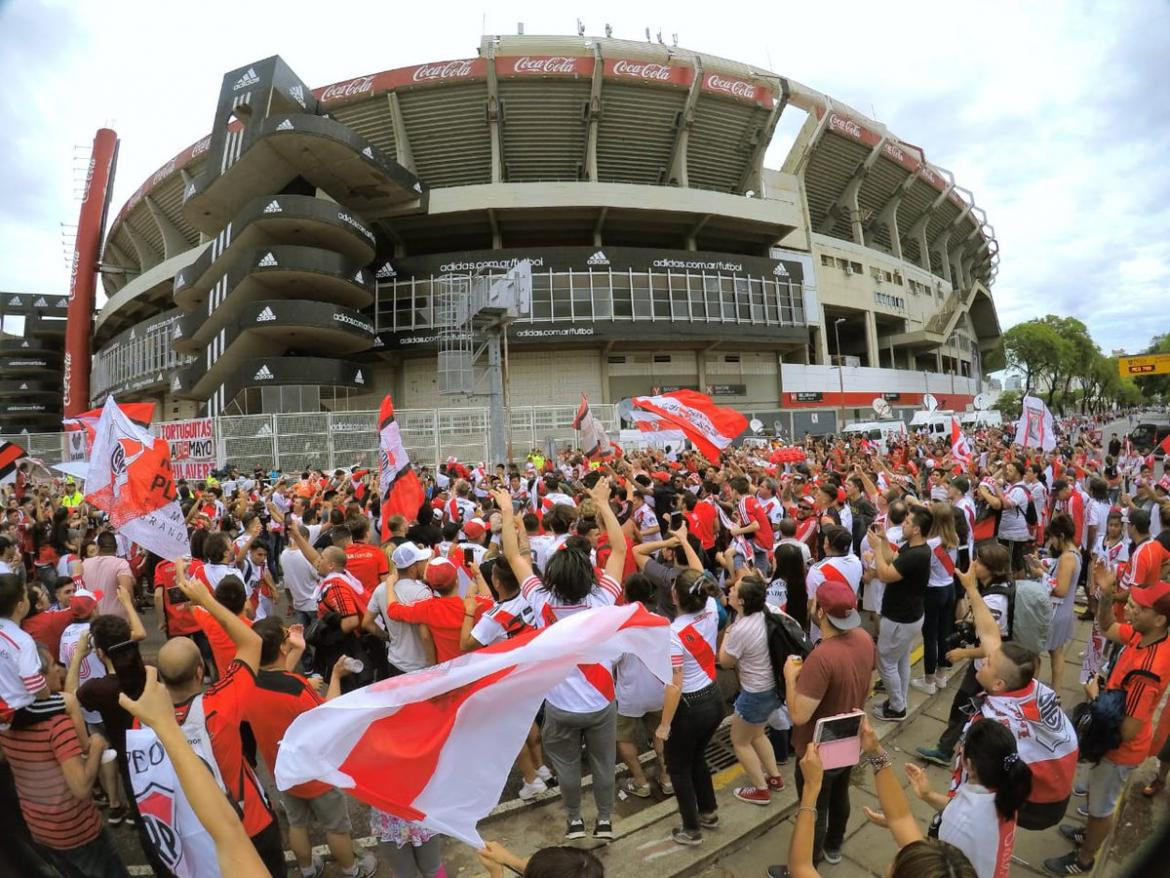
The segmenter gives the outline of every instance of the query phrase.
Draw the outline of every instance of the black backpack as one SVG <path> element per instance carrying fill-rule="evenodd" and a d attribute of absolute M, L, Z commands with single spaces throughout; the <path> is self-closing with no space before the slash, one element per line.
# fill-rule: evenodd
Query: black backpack
<path fill-rule="evenodd" d="M 795 655 L 802 659 L 806 658 L 811 651 L 812 645 L 807 635 L 796 620 L 784 613 L 765 608 L 764 613 L 766 641 L 779 696 L 782 700 L 786 698 L 786 688 L 783 672 L 784 664 L 789 656 Z"/>
<path fill-rule="evenodd" d="M 1127 693 L 1125 687 L 1134 676 L 1148 677 L 1155 685 L 1160 684 L 1160 677 L 1152 672 L 1134 668 L 1123 677 L 1121 688 L 1106 689 L 1093 700 L 1080 703 L 1072 710 L 1071 717 L 1077 736 L 1079 751 L 1078 761 L 1096 764 L 1102 760 L 1105 754 L 1121 745 L 1121 726 L 1126 715 L 1125 708 Z"/>
<path fill-rule="evenodd" d="M 1026 523 L 1030 526 L 1035 526 L 1038 522 L 1038 517 L 1037 512 L 1032 494 L 1025 483 L 1019 482 L 1011 487 L 1021 487 L 1025 492 L 1028 498 L 1027 506 L 1023 512 Z"/>

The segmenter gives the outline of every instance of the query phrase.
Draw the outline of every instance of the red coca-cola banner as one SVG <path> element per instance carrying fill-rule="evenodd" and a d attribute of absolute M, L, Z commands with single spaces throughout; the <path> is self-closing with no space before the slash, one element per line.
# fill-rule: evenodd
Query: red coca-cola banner
<path fill-rule="evenodd" d="M 107 212 L 110 185 L 115 169 L 118 138 L 112 129 L 101 128 L 95 134 L 79 217 L 72 266 L 67 311 L 64 362 L 63 408 L 65 417 L 71 417 L 89 408 L 91 352 L 90 346 L 102 234 Z"/>
<path fill-rule="evenodd" d="M 770 109 L 774 106 L 774 96 L 772 90 L 765 85 L 757 84 L 730 74 L 712 72 L 704 75 L 701 86 L 702 90 L 710 93 L 744 102 L 752 103 Z"/>
<path fill-rule="evenodd" d="M 510 78 L 540 76 L 580 77 L 592 76 L 596 60 L 591 56 L 520 56 L 518 57 L 496 57 L 495 62 L 496 75 L 502 78 Z"/>
<path fill-rule="evenodd" d="M 912 173 L 920 167 L 921 163 L 920 155 L 916 149 L 900 142 L 887 140 L 882 147 L 882 152 L 885 157 L 898 164 L 906 170 Z"/>
<path fill-rule="evenodd" d="M 859 123 L 850 117 L 834 112 L 829 117 L 827 125 L 829 130 L 836 134 L 863 144 L 871 148 L 877 145 L 881 140 L 881 136 L 877 133 Z"/>
<path fill-rule="evenodd" d="M 379 92 L 452 81 L 471 81 L 486 78 L 487 64 L 483 58 L 442 61 L 390 70 L 336 83 L 312 90 L 314 94 L 324 105 L 333 106 L 369 97 Z"/>
<path fill-rule="evenodd" d="M 621 60 L 604 60 L 603 75 L 607 78 L 622 80 L 633 80 L 651 84 L 657 84 L 684 87 L 689 87 L 694 81 L 694 69 L 688 66 L 621 59 Z"/>
<path fill-rule="evenodd" d="M 920 177 L 941 192 L 946 190 L 948 184 L 944 178 L 930 167 L 928 166 L 922 168 Z"/>

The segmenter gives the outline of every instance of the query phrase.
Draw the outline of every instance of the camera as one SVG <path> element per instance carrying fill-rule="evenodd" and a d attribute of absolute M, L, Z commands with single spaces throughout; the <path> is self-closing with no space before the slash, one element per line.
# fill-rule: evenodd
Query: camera
<path fill-rule="evenodd" d="M 945 640 L 945 644 L 947 651 L 958 648 L 972 647 L 978 644 L 978 640 L 974 623 L 967 621 L 957 623 L 954 630 Z"/>

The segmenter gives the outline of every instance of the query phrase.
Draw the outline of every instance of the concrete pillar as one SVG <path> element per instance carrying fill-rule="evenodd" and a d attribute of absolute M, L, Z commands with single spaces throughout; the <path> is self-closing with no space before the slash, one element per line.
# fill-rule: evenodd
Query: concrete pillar
<path fill-rule="evenodd" d="M 815 363 L 821 365 L 825 365 L 830 363 L 830 358 L 827 337 L 826 325 L 823 319 L 821 326 L 816 327 L 814 343 L 814 353 Z"/>
<path fill-rule="evenodd" d="M 611 399 L 608 354 L 608 348 L 604 348 L 600 350 L 599 359 L 599 370 L 602 398 L 601 402 L 604 404 L 610 404 L 614 401 Z"/>
<path fill-rule="evenodd" d="M 876 323 L 876 314 L 871 310 L 866 310 L 865 315 L 866 349 L 866 360 L 869 367 L 876 368 L 880 366 L 880 362 Z"/>

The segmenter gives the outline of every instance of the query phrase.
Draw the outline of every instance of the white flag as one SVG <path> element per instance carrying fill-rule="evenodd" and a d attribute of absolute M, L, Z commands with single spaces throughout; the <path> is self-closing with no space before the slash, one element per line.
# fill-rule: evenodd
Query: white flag
<path fill-rule="evenodd" d="M 1015 443 L 1026 448 L 1037 448 L 1047 452 L 1053 450 L 1056 445 L 1056 434 L 1053 416 L 1043 401 L 1037 397 L 1027 396 L 1023 398 L 1021 415 L 1017 425 Z"/>

